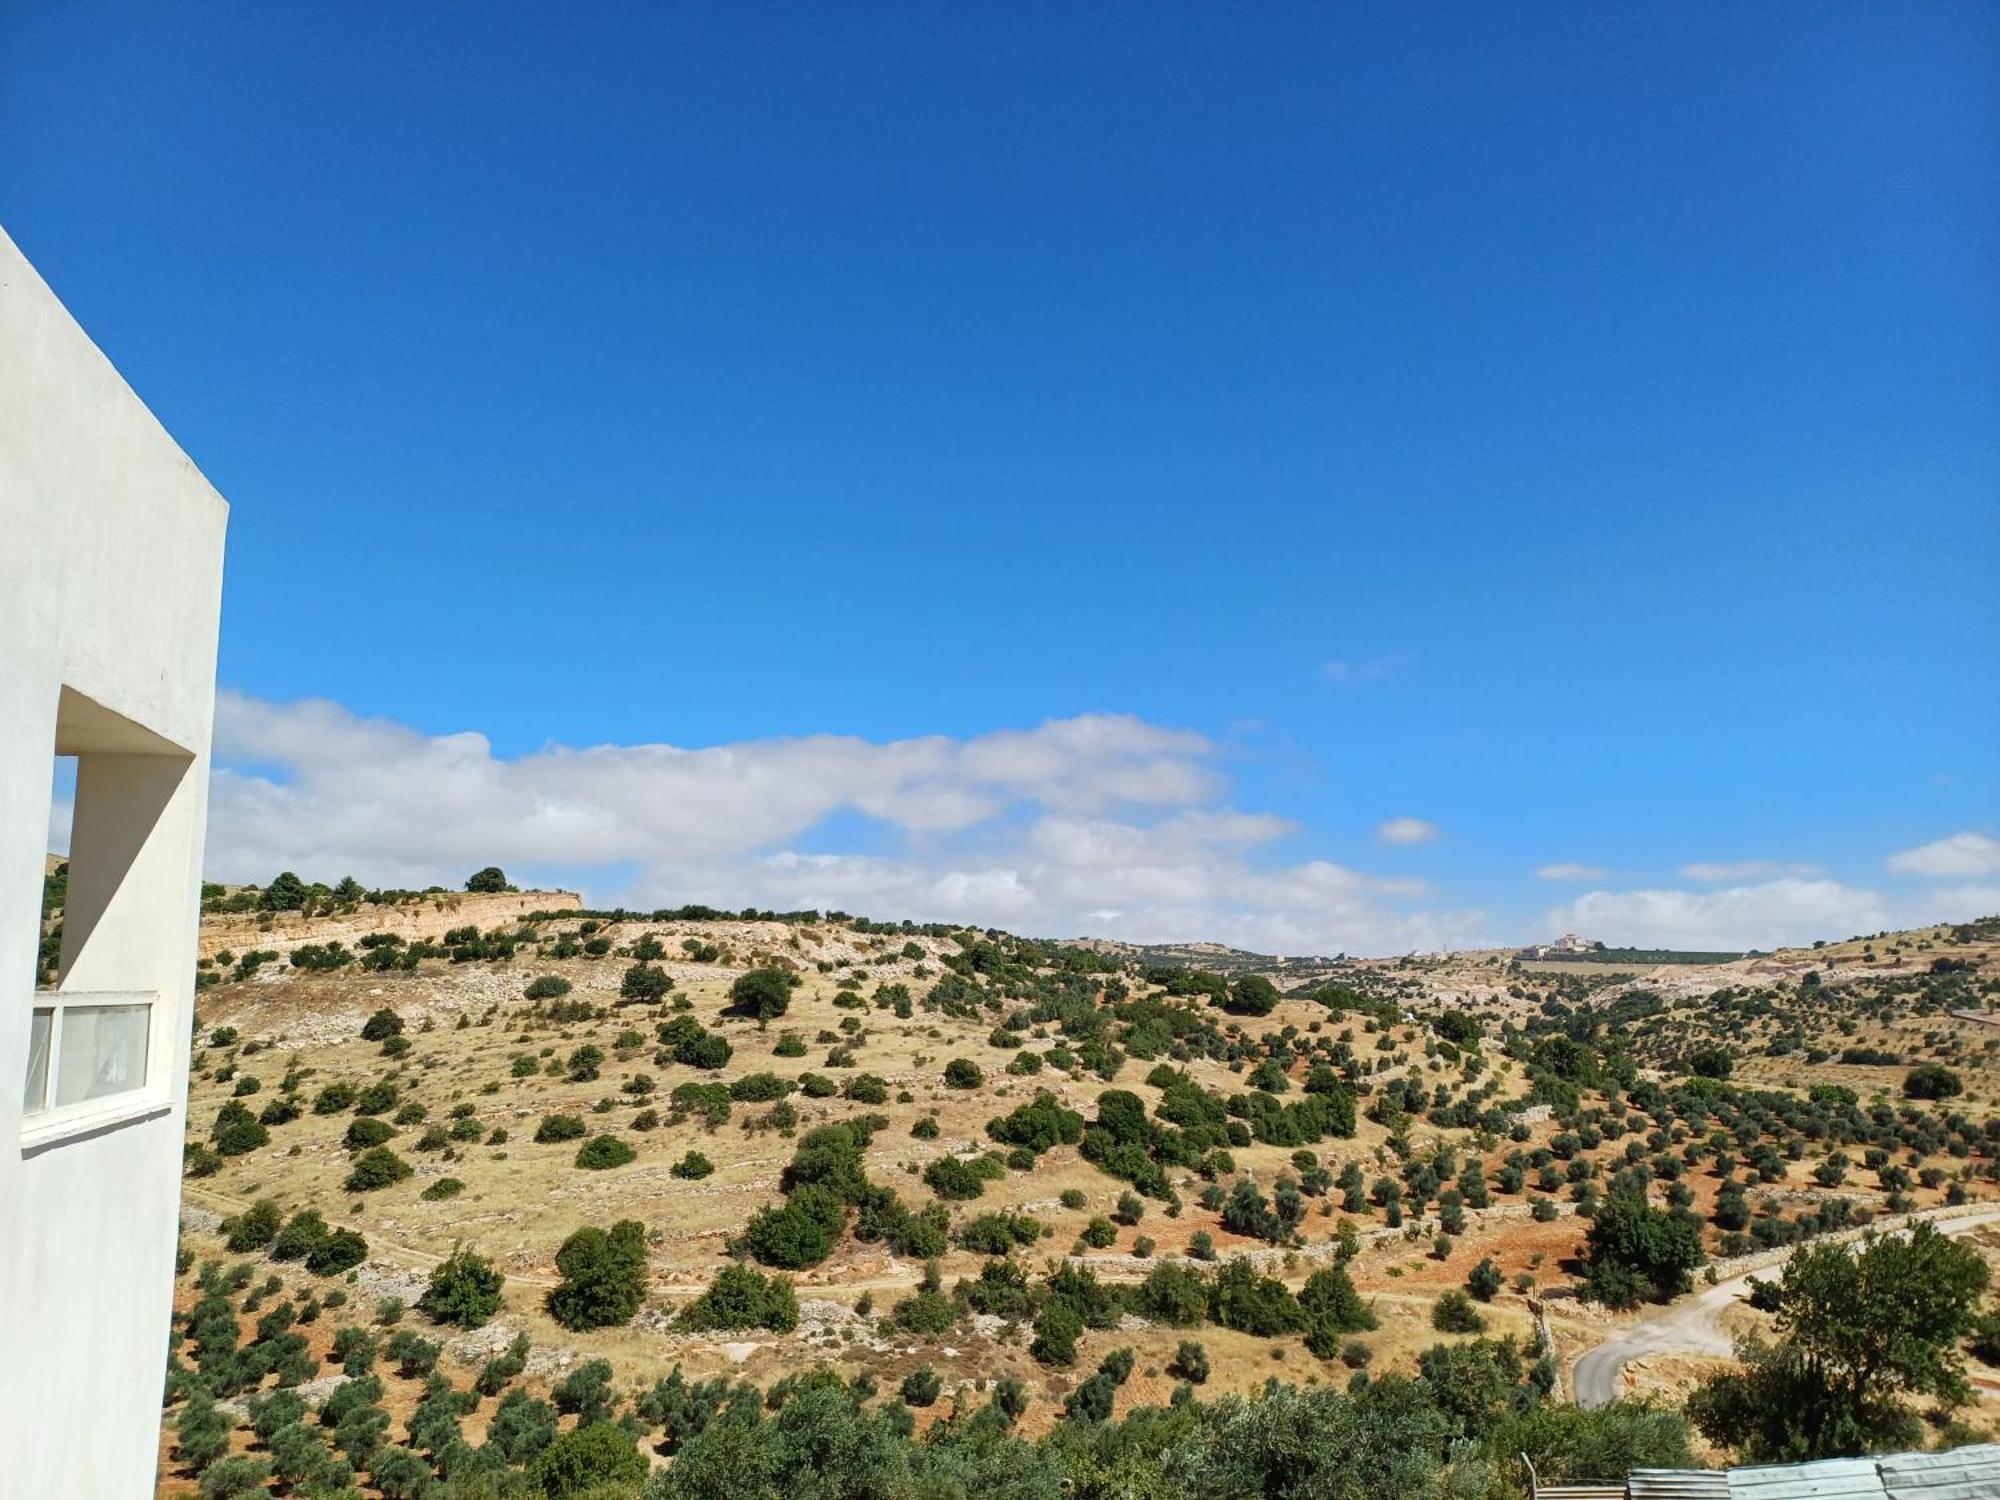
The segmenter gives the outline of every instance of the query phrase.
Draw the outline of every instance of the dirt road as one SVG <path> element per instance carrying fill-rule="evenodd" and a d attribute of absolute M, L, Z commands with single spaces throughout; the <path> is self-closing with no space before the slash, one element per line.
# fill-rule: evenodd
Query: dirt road
<path fill-rule="evenodd" d="M 1753 1275 L 1768 1276 L 1782 1267 L 1792 1251 L 1788 1249 L 1763 1266 L 1689 1294 L 1584 1353 L 1574 1364 L 1571 1377 L 1574 1400 L 1588 1409 L 1606 1405 L 1618 1395 L 1620 1373 L 1627 1362 L 1641 1356 L 1666 1353 L 1729 1357 L 1733 1343 L 1719 1322 L 1723 1311 L 1748 1294 L 1748 1283 Z M 1987 1223 L 2000 1222 L 2000 1210 L 1960 1211 L 1952 1218 L 1933 1213 L 1915 1216 L 1934 1222 L 1941 1233 L 1955 1236 Z"/>

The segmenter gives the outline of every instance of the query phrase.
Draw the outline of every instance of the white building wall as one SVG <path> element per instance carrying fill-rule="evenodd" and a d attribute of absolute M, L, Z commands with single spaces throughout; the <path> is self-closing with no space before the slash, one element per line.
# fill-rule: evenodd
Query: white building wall
<path fill-rule="evenodd" d="M 142 1497 L 153 1493 L 175 1248 L 226 505 L 70 317 L 4 232 L 0 232 L 0 1489 L 26 1497 Z M 152 991 L 154 1003 L 148 1087 L 60 1130 L 22 1111 L 52 777 L 59 738 L 79 759 L 72 890 L 60 989 Z"/>

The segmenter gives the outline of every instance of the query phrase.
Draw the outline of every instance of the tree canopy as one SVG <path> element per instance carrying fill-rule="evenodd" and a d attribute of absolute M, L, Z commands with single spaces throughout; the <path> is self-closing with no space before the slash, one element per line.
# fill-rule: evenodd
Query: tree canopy
<path fill-rule="evenodd" d="M 1920 1222 L 1908 1235 L 1871 1235 L 1858 1247 L 1836 1244 L 1806 1246 L 1793 1254 L 1776 1289 L 1776 1343 L 1752 1337 L 1738 1344 L 1737 1357 L 1747 1368 L 1711 1377 L 1689 1399 L 1688 1415 L 1709 1439 L 1735 1448 L 1751 1462 L 1801 1460 L 1855 1454 L 1914 1441 L 1920 1434 L 1903 1398 L 1923 1394 L 1954 1405 L 1969 1394 L 1957 1345 L 1971 1327 L 1989 1275 L 1980 1253 Z"/>

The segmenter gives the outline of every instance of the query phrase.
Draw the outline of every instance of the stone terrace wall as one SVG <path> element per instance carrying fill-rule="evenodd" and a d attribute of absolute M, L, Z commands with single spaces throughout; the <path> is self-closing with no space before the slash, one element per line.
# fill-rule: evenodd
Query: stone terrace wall
<path fill-rule="evenodd" d="M 578 893 L 561 891 L 525 891 L 492 894 L 440 893 L 406 904 L 391 906 L 362 905 L 351 914 L 317 916 L 306 920 L 295 912 L 272 914 L 252 913 L 205 915 L 201 923 L 198 952 L 204 958 L 225 950 L 240 954 L 253 948 L 286 953 L 303 944 L 339 941 L 352 948 L 368 933 L 389 932 L 406 939 L 437 938 L 452 927 L 474 924 L 484 931 L 534 912 L 576 909 L 583 904 Z"/>

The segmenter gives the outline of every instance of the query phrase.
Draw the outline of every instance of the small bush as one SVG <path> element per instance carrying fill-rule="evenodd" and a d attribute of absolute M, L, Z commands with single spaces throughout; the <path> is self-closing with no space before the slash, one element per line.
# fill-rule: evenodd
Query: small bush
<path fill-rule="evenodd" d="M 862 1072 L 850 1080 L 843 1091 L 844 1097 L 855 1102 L 872 1105 L 882 1105 L 889 1102 L 889 1094 L 886 1082 L 875 1075 Z"/>
<path fill-rule="evenodd" d="M 732 1099 L 738 1102 L 754 1103 L 769 1102 L 784 1098 L 794 1091 L 796 1085 L 770 1072 L 761 1072 L 747 1075 L 732 1082 L 729 1089 Z"/>
<path fill-rule="evenodd" d="M 569 1500 L 597 1490 L 624 1494 L 646 1478 L 650 1466 L 633 1439 L 624 1430 L 608 1422 L 598 1421 L 556 1437 L 529 1465 L 530 1479 L 549 1500 Z"/>
<path fill-rule="evenodd" d="M 1481 1302 L 1490 1302 L 1501 1289 L 1504 1283 L 1503 1274 L 1491 1258 L 1486 1256 L 1468 1273 L 1467 1287 L 1472 1297 Z"/>
<path fill-rule="evenodd" d="M 763 1022 L 782 1016 L 788 1009 L 793 988 L 799 983 L 797 977 L 788 971 L 770 967 L 751 970 L 738 977 L 731 986 L 729 993 L 733 1010 Z"/>
<path fill-rule="evenodd" d="M 313 1274 L 323 1276 L 341 1275 L 359 1265 L 367 1259 L 368 1249 L 364 1236 L 351 1229 L 338 1229 L 330 1232 L 316 1242 L 306 1254 L 305 1263 L 307 1270 Z"/>
<path fill-rule="evenodd" d="M 764 1275 L 745 1265 L 730 1265 L 719 1271 L 707 1290 L 684 1309 L 678 1320 L 683 1327 L 700 1330 L 732 1330 L 764 1328 L 783 1333 L 796 1327 L 798 1319 L 797 1298 L 790 1278 L 778 1275 Z"/>
<path fill-rule="evenodd" d="M 575 1332 L 629 1323 L 643 1301 L 647 1280 L 646 1250 L 643 1225 L 626 1219 L 607 1231 L 588 1226 L 573 1233 L 558 1251 L 555 1263 L 564 1280 L 547 1297 L 548 1312 L 563 1326 Z"/>
<path fill-rule="evenodd" d="M 262 1198 L 241 1214 L 225 1220 L 221 1226 L 227 1248 L 233 1253 L 244 1253 L 262 1249 L 271 1244 L 279 1232 L 282 1221 L 282 1212 L 274 1201 Z"/>
<path fill-rule="evenodd" d="M 435 1321 L 465 1328 L 477 1328 L 489 1321 L 500 1306 L 503 1278 L 488 1260 L 462 1247 L 432 1270 L 427 1288 L 416 1306 Z"/>
<path fill-rule="evenodd" d="M 1464 1291 L 1454 1288 L 1445 1292 L 1432 1307 L 1432 1326 L 1440 1332 L 1477 1334 L 1485 1328 L 1485 1320 Z"/>
<path fill-rule="evenodd" d="M 351 1122 L 343 1137 L 343 1145 L 351 1152 L 359 1152 L 385 1143 L 394 1137 L 397 1131 L 388 1122 L 374 1117 L 358 1117 Z"/>
<path fill-rule="evenodd" d="M 984 1075 L 979 1066 L 966 1058 L 954 1058 L 945 1066 L 943 1080 L 946 1086 L 954 1089 L 967 1090 L 979 1088 L 984 1083 Z"/>
<path fill-rule="evenodd" d="M 539 1124 L 533 1138 L 536 1144 L 560 1143 L 581 1138 L 587 1134 L 587 1127 L 580 1117 L 567 1114 L 552 1114 L 544 1117 Z"/>
<path fill-rule="evenodd" d="M 1193 1340 L 1183 1340 L 1179 1344 L 1168 1372 L 1191 1384 L 1204 1384 L 1210 1375 L 1210 1362 L 1203 1345 Z"/>
<path fill-rule="evenodd" d="M 636 1152 L 629 1144 L 617 1137 L 607 1133 L 598 1135 L 580 1149 L 575 1160 L 576 1167 L 591 1170 L 605 1170 L 629 1164 L 636 1159 Z"/>
<path fill-rule="evenodd" d="M 922 1175 L 924 1181 L 939 1198 L 957 1201 L 976 1199 L 984 1193 L 984 1182 L 980 1174 L 970 1165 L 953 1157 L 945 1156 L 932 1161 Z"/>
<path fill-rule="evenodd" d="M 672 1176 L 687 1180 L 700 1180 L 712 1174 L 715 1169 L 712 1162 L 704 1155 L 698 1151 L 690 1149 L 681 1160 L 673 1164 L 669 1171 Z"/>
<path fill-rule="evenodd" d="M 365 1152 L 356 1159 L 344 1182 L 345 1190 L 349 1192 L 364 1192 L 380 1189 L 408 1179 L 413 1171 L 409 1163 L 385 1147 L 377 1146 Z"/>
<path fill-rule="evenodd" d="M 363 1025 L 361 1039 L 372 1042 L 382 1042 L 393 1036 L 402 1034 L 406 1024 L 394 1010 L 385 1007 L 374 1012 Z"/>
<path fill-rule="evenodd" d="M 281 1261 L 302 1260 L 325 1238 L 329 1231 L 319 1210 L 306 1209 L 295 1214 L 278 1233 L 269 1249 L 273 1258 Z"/>

